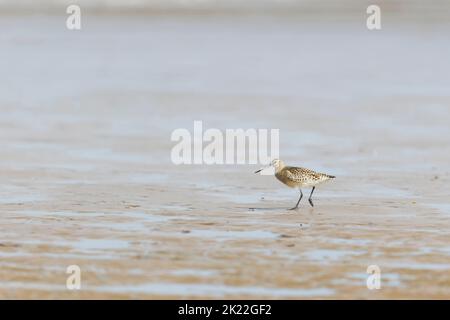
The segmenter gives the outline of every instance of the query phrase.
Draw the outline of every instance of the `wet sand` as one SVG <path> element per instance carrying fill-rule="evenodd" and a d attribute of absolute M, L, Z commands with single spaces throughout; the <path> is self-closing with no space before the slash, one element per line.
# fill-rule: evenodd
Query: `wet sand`
<path fill-rule="evenodd" d="M 58 17 L 30 17 L 26 19 L 2 16 L 0 42 L 2 81 L 0 88 L 0 213 L 0 298 L 142 298 L 306 298 L 369 299 L 450 298 L 450 142 L 450 98 L 448 88 L 450 81 L 448 27 L 398 25 L 389 20 L 381 33 L 371 33 L 357 21 L 323 24 L 289 18 L 177 17 L 89 17 L 79 33 L 67 32 Z M 252 174 L 260 166 L 174 166 L 170 160 L 170 133 L 177 128 L 192 130 L 193 120 L 202 120 L 206 128 L 280 128 L 281 157 L 289 164 L 299 165 L 336 175 L 337 179 L 316 191 L 314 210 L 304 201 L 296 212 L 286 210 L 294 205 L 298 195 L 272 178 Z M 66 290 L 66 267 L 75 264 L 82 270 L 82 290 Z M 381 290 L 367 290 L 367 266 L 378 265 L 381 270 Z"/>

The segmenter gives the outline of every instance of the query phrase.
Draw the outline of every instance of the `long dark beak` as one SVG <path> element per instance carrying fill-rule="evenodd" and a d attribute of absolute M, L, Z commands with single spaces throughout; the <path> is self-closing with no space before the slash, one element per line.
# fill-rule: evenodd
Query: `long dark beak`
<path fill-rule="evenodd" d="M 262 171 L 262 169 L 260 169 L 254 172 L 256 174 Z"/>

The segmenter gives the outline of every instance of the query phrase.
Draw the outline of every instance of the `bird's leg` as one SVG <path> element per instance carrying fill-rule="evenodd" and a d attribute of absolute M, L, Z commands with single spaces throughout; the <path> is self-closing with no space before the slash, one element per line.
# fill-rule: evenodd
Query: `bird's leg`
<path fill-rule="evenodd" d="M 300 196 L 298 201 L 295 207 L 294 207 L 288 210 L 293 210 L 297 209 L 301 200 L 303 196 L 302 190 L 300 188 Z"/>
<path fill-rule="evenodd" d="M 313 187 L 310 195 L 308 200 L 309 200 L 310 205 L 313 207 L 314 207 L 314 205 L 312 201 L 312 196 L 315 189 L 315 187 Z"/>

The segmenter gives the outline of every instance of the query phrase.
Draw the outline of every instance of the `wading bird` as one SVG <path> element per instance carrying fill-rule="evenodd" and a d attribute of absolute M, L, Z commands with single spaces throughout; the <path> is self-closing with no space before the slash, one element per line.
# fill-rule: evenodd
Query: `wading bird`
<path fill-rule="evenodd" d="M 312 196 L 314 192 L 317 185 L 327 181 L 336 177 L 334 176 L 322 173 L 319 173 L 309 169 L 299 167 L 285 166 L 284 162 L 278 159 L 274 159 L 269 166 L 275 168 L 275 177 L 280 181 L 286 185 L 292 188 L 298 188 L 300 192 L 300 196 L 297 203 L 295 207 L 294 207 L 289 210 L 294 210 L 298 208 L 300 202 L 303 196 L 302 188 L 308 187 L 312 187 L 312 189 L 308 200 L 311 206 L 314 207 L 312 200 Z M 265 169 L 263 168 L 256 171 L 255 173 L 259 173 Z"/>

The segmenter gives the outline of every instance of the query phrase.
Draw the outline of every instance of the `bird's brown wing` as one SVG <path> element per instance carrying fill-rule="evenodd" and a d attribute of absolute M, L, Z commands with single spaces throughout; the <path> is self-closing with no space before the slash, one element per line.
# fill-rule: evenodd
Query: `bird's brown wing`
<path fill-rule="evenodd" d="M 286 167 L 283 169 L 285 177 L 292 181 L 296 182 L 315 181 L 322 180 L 325 176 L 322 174 L 309 169 L 298 167 Z"/>

